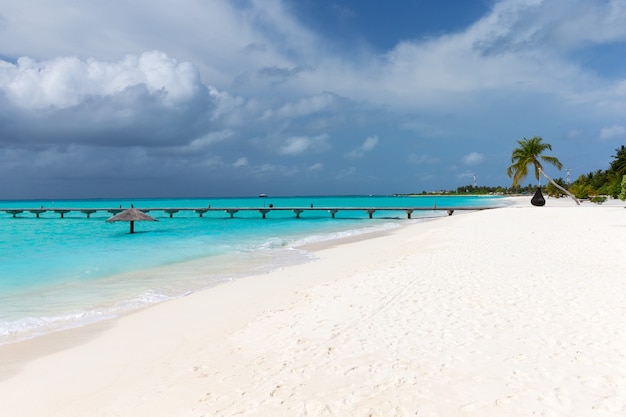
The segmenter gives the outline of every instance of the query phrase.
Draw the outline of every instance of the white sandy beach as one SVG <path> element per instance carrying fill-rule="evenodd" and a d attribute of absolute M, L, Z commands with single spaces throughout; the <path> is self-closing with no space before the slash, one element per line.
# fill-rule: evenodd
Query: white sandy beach
<path fill-rule="evenodd" d="M 0 346 L 0 407 L 2 416 L 108 416 L 417 416 L 430 417 L 479 416 L 626 416 L 626 281 L 624 272 L 626 224 L 625 203 L 617 201 L 601 205 L 549 199 L 545 207 L 535 208 L 525 196 L 515 206 L 452 216 L 404 227 L 390 234 L 319 250 L 317 261 L 259 276 L 246 278 L 153 307 L 98 326 L 72 330 L 16 344 Z"/>

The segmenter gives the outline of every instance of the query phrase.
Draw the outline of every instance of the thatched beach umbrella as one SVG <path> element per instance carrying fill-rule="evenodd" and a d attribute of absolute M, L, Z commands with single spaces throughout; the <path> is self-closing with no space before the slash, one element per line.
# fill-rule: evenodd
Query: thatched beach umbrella
<path fill-rule="evenodd" d="M 108 219 L 107 222 L 126 221 L 130 221 L 130 233 L 134 233 L 134 222 L 137 221 L 158 221 L 158 220 L 146 214 L 140 210 L 134 208 L 130 208 L 119 213 Z"/>

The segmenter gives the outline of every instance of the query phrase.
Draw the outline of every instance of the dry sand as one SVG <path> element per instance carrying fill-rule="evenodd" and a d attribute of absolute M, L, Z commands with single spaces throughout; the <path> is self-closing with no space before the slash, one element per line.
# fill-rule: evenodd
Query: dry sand
<path fill-rule="evenodd" d="M 626 211 L 621 201 L 599 206 L 587 202 L 578 208 L 569 200 L 549 200 L 545 208 L 534 208 L 525 197 L 512 207 L 458 215 L 404 227 L 394 233 L 318 251 L 319 260 L 261 276 L 246 278 L 126 316 L 100 329 L 79 329 L 0 348 L 0 408 L 6 416 L 306 416 L 626 416 L 626 281 L 624 271 L 626 256 Z"/>

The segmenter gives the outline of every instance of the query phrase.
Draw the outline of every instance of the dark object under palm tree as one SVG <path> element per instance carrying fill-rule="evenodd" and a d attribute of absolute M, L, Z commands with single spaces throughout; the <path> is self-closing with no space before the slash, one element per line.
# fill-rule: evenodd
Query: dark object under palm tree
<path fill-rule="evenodd" d="M 531 204 L 534 206 L 544 206 L 545 204 L 545 199 L 542 194 L 541 189 L 539 186 L 531 200 Z"/>
<path fill-rule="evenodd" d="M 579 205 L 580 204 L 574 195 L 556 183 L 553 179 L 546 175 L 542 168 L 541 161 L 546 162 L 560 169 L 562 165 L 556 157 L 541 155 L 545 150 L 552 150 L 551 145 L 546 143 L 542 143 L 542 138 L 536 136 L 530 139 L 524 139 L 517 141 L 520 147 L 513 150 L 511 159 L 512 163 L 507 170 L 507 175 L 513 179 L 513 186 L 518 185 L 520 181 L 528 175 L 528 166 L 532 164 L 535 169 L 535 178 L 539 181 L 539 174 L 543 175 L 550 183 L 570 197 Z M 543 202 L 545 205 L 545 198 Z"/>

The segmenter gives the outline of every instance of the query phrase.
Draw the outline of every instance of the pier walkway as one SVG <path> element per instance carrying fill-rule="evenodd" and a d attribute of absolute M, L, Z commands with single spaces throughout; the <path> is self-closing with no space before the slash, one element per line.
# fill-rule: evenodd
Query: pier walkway
<path fill-rule="evenodd" d="M 474 211 L 495 208 L 491 206 L 465 207 L 432 207 L 219 207 L 213 208 L 209 207 L 168 208 L 137 208 L 145 213 L 152 212 L 162 212 L 168 214 L 171 219 L 177 212 L 192 212 L 196 213 L 201 217 L 208 212 L 225 212 L 233 219 L 236 213 L 244 211 L 255 211 L 262 215 L 262 218 L 266 218 L 268 213 L 282 211 L 290 211 L 294 213 L 296 218 L 300 218 L 301 213 L 311 211 L 318 212 L 322 211 L 329 212 L 333 219 L 338 211 L 359 211 L 366 212 L 371 219 L 374 213 L 384 211 L 402 211 L 406 213 L 408 219 L 411 219 L 412 212 L 421 211 L 446 211 L 448 215 L 452 215 L 456 211 Z M 30 213 L 39 218 L 41 214 L 48 212 L 59 214 L 62 219 L 68 212 L 79 212 L 85 214 L 87 218 L 90 218 L 91 214 L 99 212 L 107 212 L 114 215 L 127 209 L 125 208 L 42 208 L 0 208 L 0 212 L 4 212 L 15 217 L 20 214 L 25 213 Z"/>

